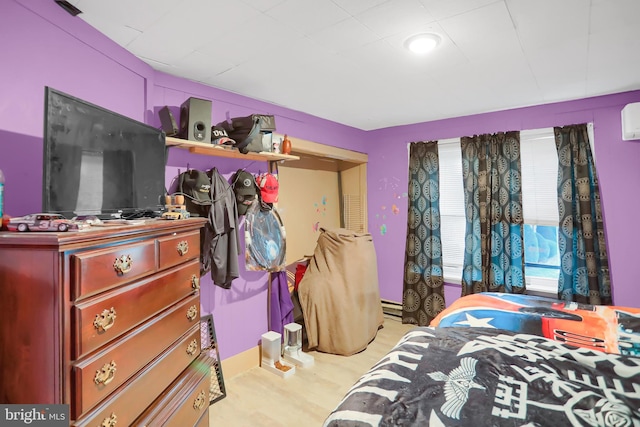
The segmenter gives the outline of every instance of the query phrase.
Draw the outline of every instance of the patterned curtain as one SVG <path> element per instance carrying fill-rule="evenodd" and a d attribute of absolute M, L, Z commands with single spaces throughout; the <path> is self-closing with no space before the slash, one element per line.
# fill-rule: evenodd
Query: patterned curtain
<path fill-rule="evenodd" d="M 521 192 L 520 132 L 508 132 L 461 138 L 466 214 L 466 235 L 462 282 L 462 295 L 484 292 L 524 293 L 525 289 L 524 272 L 522 199 Z"/>
<path fill-rule="evenodd" d="M 597 176 L 588 136 L 587 125 L 581 124 L 562 127 L 554 127 L 554 131 L 559 163 L 558 174 L 558 202 L 560 217 L 560 228 L 558 237 L 561 265 L 558 290 L 558 298 L 568 301 L 598 305 L 603 304 L 608 305 L 612 303 L 609 269 Z"/>
<path fill-rule="evenodd" d="M 410 144 L 408 207 L 408 220 L 403 287 L 403 300 L 402 323 L 426 326 L 445 307 L 440 226 L 439 195 L 439 162 L 437 141 L 415 142 Z"/>

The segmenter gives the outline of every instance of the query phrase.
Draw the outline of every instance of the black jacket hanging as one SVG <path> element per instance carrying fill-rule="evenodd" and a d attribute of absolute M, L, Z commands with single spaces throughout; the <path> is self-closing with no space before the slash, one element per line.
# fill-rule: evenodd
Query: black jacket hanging
<path fill-rule="evenodd" d="M 228 181 L 214 168 L 207 172 L 211 181 L 210 194 L 212 203 L 208 213 L 209 222 L 205 225 L 202 242 L 201 276 L 210 271 L 214 284 L 227 289 L 231 287 L 231 281 L 239 276 L 239 265 L 238 258 L 240 251 L 238 236 L 238 214 L 234 193 Z"/>

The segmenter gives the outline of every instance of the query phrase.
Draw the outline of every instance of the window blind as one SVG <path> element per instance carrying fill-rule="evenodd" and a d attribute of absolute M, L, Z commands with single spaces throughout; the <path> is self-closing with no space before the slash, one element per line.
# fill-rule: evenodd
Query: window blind
<path fill-rule="evenodd" d="M 463 259 L 466 227 L 462 170 L 462 158 L 459 138 L 438 141 L 439 167 L 440 206 L 441 220 L 441 232 L 443 263 L 444 267 L 462 267 Z"/>
<path fill-rule="evenodd" d="M 525 130 L 520 132 L 523 211 L 524 222 L 528 224 L 559 226 L 559 217 L 557 199 L 557 187 L 558 161 L 553 128 L 545 128 L 533 130 Z"/>

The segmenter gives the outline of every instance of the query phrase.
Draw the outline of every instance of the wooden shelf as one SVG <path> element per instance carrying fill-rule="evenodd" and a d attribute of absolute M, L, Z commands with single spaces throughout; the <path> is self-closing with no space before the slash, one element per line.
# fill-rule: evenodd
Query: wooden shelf
<path fill-rule="evenodd" d="M 237 149 L 230 147 L 212 145 L 212 144 L 181 139 L 173 137 L 166 137 L 166 146 L 176 147 L 190 151 L 191 153 L 205 155 L 245 160 L 262 161 L 283 161 L 300 160 L 298 156 L 274 153 L 270 152 L 250 152 L 246 154 L 240 153 Z"/>

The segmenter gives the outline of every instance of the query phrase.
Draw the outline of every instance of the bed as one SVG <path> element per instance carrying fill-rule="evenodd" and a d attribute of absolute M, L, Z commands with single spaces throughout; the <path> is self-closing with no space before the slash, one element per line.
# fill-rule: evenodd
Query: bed
<path fill-rule="evenodd" d="M 357 381 L 325 421 L 324 426 L 475 426 L 640 426 L 640 334 L 640 309 L 583 305 L 530 296 L 486 293 L 460 298 L 438 316 L 429 327 L 416 327 L 403 336 L 393 349 Z"/>

